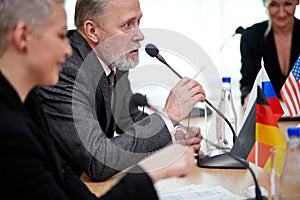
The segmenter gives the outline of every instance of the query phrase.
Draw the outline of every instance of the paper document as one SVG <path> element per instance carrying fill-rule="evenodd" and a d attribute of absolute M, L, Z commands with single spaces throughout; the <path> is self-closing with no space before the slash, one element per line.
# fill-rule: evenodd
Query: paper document
<path fill-rule="evenodd" d="M 158 191 L 158 195 L 160 200 L 187 200 L 185 199 L 192 200 L 222 200 L 238 200 L 245 199 L 245 198 L 234 194 L 230 192 L 224 188 L 220 186 L 218 186 L 210 188 L 205 185 L 201 184 L 200 185 L 196 185 L 192 184 L 194 185 L 190 185 L 170 190 L 162 191 Z"/>

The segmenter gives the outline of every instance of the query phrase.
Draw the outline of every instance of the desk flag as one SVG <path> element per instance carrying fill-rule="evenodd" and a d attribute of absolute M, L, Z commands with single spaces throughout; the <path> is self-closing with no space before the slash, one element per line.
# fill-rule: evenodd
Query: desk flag
<path fill-rule="evenodd" d="M 262 66 L 258 74 L 257 75 L 251 91 L 249 95 L 248 105 L 245 112 L 244 119 L 246 119 L 248 115 L 252 105 L 254 104 L 256 100 L 257 91 L 257 86 L 261 87 L 265 95 L 275 117 L 276 121 L 278 121 L 280 117 L 284 114 L 284 112 L 281 106 L 278 98 L 271 83 L 268 75 L 264 67 L 263 60 L 262 62 Z"/>
<path fill-rule="evenodd" d="M 281 149 L 286 149 L 286 142 L 279 128 L 276 120 L 272 112 L 272 110 L 261 88 L 257 85 L 257 95 L 256 102 L 253 106 L 253 109 L 256 109 L 256 112 L 250 112 L 253 113 L 247 117 L 252 118 L 256 118 L 255 127 L 255 135 L 253 132 L 252 137 L 256 136 L 255 137 L 255 143 L 252 143 L 251 151 L 249 153 L 247 160 L 263 168 L 270 173 L 271 169 L 270 151 L 273 146 L 277 148 L 281 147 Z M 276 159 L 276 164 L 277 174 L 281 173 L 283 167 L 285 156 L 280 159 Z M 251 137 L 251 134 L 248 134 L 248 137 Z M 253 142 L 253 139 L 249 140 Z"/>
<path fill-rule="evenodd" d="M 279 100 L 273 87 L 270 81 L 263 81 L 262 84 L 262 89 L 265 96 L 272 110 L 274 116 L 277 122 L 279 120 L 284 113 L 284 112 L 280 104 Z"/>
<path fill-rule="evenodd" d="M 291 119 L 295 116 L 300 115 L 300 54 L 292 70 L 286 80 L 280 92 L 283 100 L 288 109 Z"/>

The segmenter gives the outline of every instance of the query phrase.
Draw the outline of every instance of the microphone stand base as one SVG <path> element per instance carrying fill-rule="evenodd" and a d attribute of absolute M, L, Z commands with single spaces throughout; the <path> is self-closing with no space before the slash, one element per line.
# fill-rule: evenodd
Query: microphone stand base
<path fill-rule="evenodd" d="M 267 190 L 262 186 L 259 186 L 259 188 L 261 192 L 262 196 L 260 198 L 256 198 L 256 194 L 255 189 L 256 191 L 256 186 L 252 186 L 248 188 L 247 188 L 245 192 L 245 196 L 247 199 L 262 200 L 267 200 L 266 196 L 270 195 L 269 194 Z"/>
<path fill-rule="evenodd" d="M 222 154 L 218 155 L 209 157 L 210 156 L 198 157 L 197 162 L 197 166 L 199 167 L 206 168 L 210 168 L 229 169 L 246 169 L 248 165 L 248 164 L 245 160 L 245 163 L 242 163 L 228 154 L 229 153 L 224 153 L 226 154 Z"/>

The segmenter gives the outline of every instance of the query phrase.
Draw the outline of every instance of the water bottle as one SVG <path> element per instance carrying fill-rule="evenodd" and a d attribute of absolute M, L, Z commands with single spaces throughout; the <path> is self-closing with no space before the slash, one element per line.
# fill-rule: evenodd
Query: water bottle
<path fill-rule="evenodd" d="M 284 200 L 288 199 L 291 200 L 295 199 L 299 200 L 300 198 L 300 173 L 299 158 L 300 154 L 299 149 L 299 144 L 300 128 L 294 127 L 288 128 L 287 150 L 286 155 L 284 166 L 282 173 L 279 180 L 279 198 L 280 200 Z"/>
<path fill-rule="evenodd" d="M 228 120 L 232 126 L 235 132 L 237 128 L 237 116 L 232 96 L 231 87 L 231 78 L 229 77 L 223 77 L 222 80 L 222 86 L 221 99 L 220 103 L 218 107 L 219 111 L 221 111 Z M 233 134 L 230 128 L 226 122 L 221 117 L 217 116 L 216 119 L 216 131 L 217 143 L 216 145 L 225 149 L 229 150 L 232 148 L 234 139 Z"/>

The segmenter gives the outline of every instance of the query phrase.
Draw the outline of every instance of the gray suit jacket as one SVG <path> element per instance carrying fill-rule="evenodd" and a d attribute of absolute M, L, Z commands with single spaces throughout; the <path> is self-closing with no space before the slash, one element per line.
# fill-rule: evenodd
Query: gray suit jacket
<path fill-rule="evenodd" d="M 116 71 L 116 84 L 114 90 L 115 102 L 112 106 L 108 96 L 108 88 L 109 86 L 102 67 L 97 57 L 88 44 L 77 31 L 71 30 L 68 34 L 73 51 L 72 56 L 66 59 L 59 77 L 59 83 L 54 87 L 44 87 L 37 89 L 42 102 L 44 111 L 52 134 L 62 155 L 69 163 L 72 167 L 80 173 L 83 171 L 88 174 L 91 178 L 97 181 L 105 180 L 120 171 L 136 163 L 150 153 L 171 143 L 171 136 L 162 118 L 157 114 L 153 114 L 145 117 L 130 100 L 132 93 L 127 71 Z M 121 134 L 112 138 L 114 130 Z M 114 120 L 111 124 L 111 115 L 113 115 Z"/>

